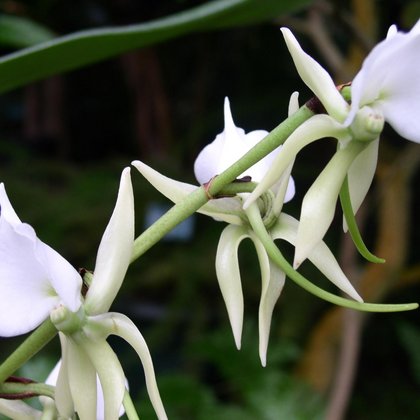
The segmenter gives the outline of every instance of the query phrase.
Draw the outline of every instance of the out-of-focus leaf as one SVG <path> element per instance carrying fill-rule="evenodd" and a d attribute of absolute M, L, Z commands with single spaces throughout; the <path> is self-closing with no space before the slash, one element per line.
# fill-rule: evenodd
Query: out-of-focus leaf
<path fill-rule="evenodd" d="M 0 15 L 0 45 L 3 46 L 15 48 L 23 48 L 33 46 L 33 45 L 48 41 L 55 37 L 54 33 L 47 28 L 31 20 L 21 17 L 9 15 Z"/>
<path fill-rule="evenodd" d="M 405 349 L 407 353 L 409 360 L 412 373 L 416 380 L 419 385 L 420 383 L 420 355 L 419 351 L 420 345 L 420 329 L 412 324 L 406 323 L 397 323 L 397 332 L 399 336 L 401 343 Z"/>
<path fill-rule="evenodd" d="M 36 80 L 77 68 L 117 55 L 126 51 L 147 46 L 173 38 L 190 33 L 259 22 L 269 19 L 302 7 L 311 0 L 215 0 L 186 11 L 152 21 L 128 26 L 86 30 L 62 37 L 7 55 L 0 59 L 0 92 L 4 92 Z"/>

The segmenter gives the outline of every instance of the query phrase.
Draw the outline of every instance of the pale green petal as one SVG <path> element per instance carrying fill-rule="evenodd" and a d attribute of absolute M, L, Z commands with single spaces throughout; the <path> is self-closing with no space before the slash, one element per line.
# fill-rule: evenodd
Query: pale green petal
<path fill-rule="evenodd" d="M 339 122 L 343 122 L 347 116 L 348 110 L 348 106 L 337 89 L 331 77 L 325 69 L 316 61 L 306 53 L 302 49 L 291 31 L 287 28 L 281 28 L 287 46 L 300 76 L 305 83 L 319 99 L 329 114 Z"/>
<path fill-rule="evenodd" d="M 334 216 L 338 195 L 350 165 L 360 151 L 361 143 L 352 143 L 347 147 L 337 151 L 307 192 L 302 203 L 300 220 L 295 250 L 294 267 L 297 268 L 309 255 L 317 244 L 322 240 L 332 221 Z"/>
<path fill-rule="evenodd" d="M 74 410 L 73 400 L 71 394 L 69 383 L 68 364 L 68 356 L 67 337 L 63 333 L 59 332 L 59 336 L 61 345 L 61 365 L 59 369 L 58 376 L 55 382 L 56 386 L 55 391 L 55 401 L 57 409 L 60 415 L 65 418 L 69 418 L 73 416 Z"/>
<path fill-rule="evenodd" d="M 372 183 L 376 171 L 378 155 L 379 142 L 379 138 L 376 140 L 371 142 L 356 158 L 351 165 L 348 172 L 348 177 L 350 197 L 353 211 L 355 215 L 360 207 Z M 344 217 L 343 219 L 343 225 L 344 231 L 347 231 L 347 225 Z"/>
<path fill-rule="evenodd" d="M 167 177 L 156 171 L 152 168 L 140 161 L 135 161 L 131 163 L 147 180 L 154 187 L 161 193 L 173 202 L 177 203 L 181 201 L 192 192 L 200 187 L 193 185 L 177 181 Z M 242 220 L 240 216 L 242 212 L 241 201 L 236 198 L 223 198 L 210 201 L 198 210 L 198 212 L 212 217 L 218 220 L 233 224 L 242 224 Z"/>
<path fill-rule="evenodd" d="M 308 259 L 335 285 L 355 300 L 361 302 L 363 301 L 343 271 L 332 253 L 324 241 L 320 241 L 308 256 Z M 271 228 L 270 233 L 274 239 L 281 239 L 285 240 L 295 246 L 299 222 L 295 218 L 283 213 L 280 216 L 276 225 Z"/>
<path fill-rule="evenodd" d="M 290 174 L 293 167 L 294 160 L 284 172 L 279 181 L 277 185 L 277 190 L 273 204 L 273 210 L 274 214 L 279 215 L 281 212 L 284 203 L 288 202 L 294 196 L 295 192 L 295 184 L 293 179 Z"/>
<path fill-rule="evenodd" d="M 104 340 L 100 340 L 96 341 L 92 340 L 81 339 L 77 344 L 83 348 L 94 366 L 98 374 L 104 398 L 104 420 L 115 420 L 119 418 L 119 413 L 122 405 L 125 388 L 125 376 L 118 358 L 108 343 Z M 96 390 L 96 382 L 95 387 Z"/>
<path fill-rule="evenodd" d="M 287 169 L 293 162 L 300 150 L 312 142 L 325 137 L 334 137 L 340 139 L 348 138 L 348 132 L 343 126 L 327 115 L 322 114 L 320 115 L 315 115 L 301 125 L 290 135 L 277 155 L 266 175 L 257 186 L 255 190 L 250 194 L 243 207 L 245 209 L 262 194 L 276 183 Z"/>
<path fill-rule="evenodd" d="M 68 363 L 68 369 L 69 383 L 75 409 L 79 416 L 80 420 L 87 420 L 97 418 L 97 380 L 95 369 L 90 359 L 83 349 L 69 337 L 67 337 Z"/>
<path fill-rule="evenodd" d="M 99 247 L 94 272 L 92 283 L 87 293 L 84 307 L 87 314 L 93 315 L 108 311 L 120 288 L 131 260 L 133 250 L 134 236 L 134 201 L 130 173 L 130 168 L 125 168 L 122 174 L 117 200 L 113 213 L 104 233 Z"/>
<path fill-rule="evenodd" d="M 216 272 L 218 281 L 227 310 L 236 345 L 239 350 L 241 346 L 241 339 L 243 323 L 244 310 L 244 306 L 238 257 L 238 248 L 242 240 L 249 237 L 248 229 L 243 226 L 228 225 L 223 231 L 219 240 L 216 256 Z"/>
<path fill-rule="evenodd" d="M 282 291 L 285 281 L 285 273 L 275 264 L 271 262 L 263 245 L 254 233 L 251 233 L 250 237 L 254 243 L 256 249 L 260 267 L 262 284 L 258 318 L 259 322 L 259 354 L 262 366 L 266 366 L 267 351 L 272 317 L 274 307 Z"/>
<path fill-rule="evenodd" d="M 117 335 L 131 345 L 138 355 L 142 363 L 145 377 L 147 390 L 151 401 L 159 420 L 166 420 L 167 416 L 160 396 L 156 380 L 152 359 L 147 345 L 143 337 L 138 329 L 135 325 L 129 318 L 122 314 L 116 313 L 107 313 L 96 317 L 92 317 L 91 321 L 98 323 L 100 331 L 104 327 L 108 332 L 107 334 Z M 92 324 L 93 329 L 96 327 Z"/>

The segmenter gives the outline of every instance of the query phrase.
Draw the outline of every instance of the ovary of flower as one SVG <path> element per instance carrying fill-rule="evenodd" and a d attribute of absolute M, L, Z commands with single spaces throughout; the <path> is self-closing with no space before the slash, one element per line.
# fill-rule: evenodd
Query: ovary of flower
<path fill-rule="evenodd" d="M 124 375 L 117 357 L 105 339 L 111 334 L 117 334 L 132 345 L 140 358 L 144 369 L 149 395 L 159 419 L 167 418 L 159 395 L 150 354 L 143 338 L 137 328 L 125 317 L 108 312 L 124 278 L 132 256 L 134 237 L 134 201 L 129 168 L 125 168 L 122 174 L 116 205 L 99 246 L 92 282 L 84 301 L 81 292 L 82 279 L 64 258 L 38 239 L 30 226 L 20 222 L 9 201 L 1 183 L 0 190 L 1 215 L 0 220 L 0 256 L 2 263 L 0 267 L 0 336 L 10 336 L 30 331 L 49 317 L 60 333 L 62 348 L 62 362 L 56 389 L 56 401 L 60 414 L 64 417 L 72 416 L 73 410 L 77 410 L 81 420 L 89 420 L 96 415 L 96 373 L 99 377 L 105 400 L 105 420 L 117 419 L 125 390 Z M 106 324 L 107 328 L 101 327 L 95 336 L 92 324 L 97 325 L 97 316 L 116 321 Z M 32 310 L 28 316 L 28 306 Z M 89 394 L 89 404 L 85 400 Z"/>
<path fill-rule="evenodd" d="M 283 35 L 301 78 L 319 99 L 329 115 L 316 115 L 297 128 L 284 144 L 282 153 L 278 155 L 272 167 L 244 204 L 245 209 L 264 191 L 276 182 L 282 175 L 288 164 L 293 161 L 300 150 L 313 141 L 326 137 L 333 137 L 339 140 L 339 153 L 348 146 L 353 140 L 366 143 L 354 156 L 346 167 L 336 167 L 335 172 L 329 175 L 342 179 L 348 177 L 350 195 L 353 211 L 357 212 L 371 184 L 375 171 L 377 160 L 379 137 L 385 121 L 389 122 L 397 132 L 408 139 L 416 142 L 420 142 L 420 120 L 418 116 L 420 89 L 420 78 L 417 70 L 420 65 L 420 20 L 408 34 L 397 32 L 393 26 L 387 38 L 376 46 L 367 57 L 351 85 L 351 106 L 344 100 L 328 73 L 311 57 L 303 51 L 293 34 L 286 28 L 282 28 Z M 298 239 L 294 265 L 296 267 L 306 258 L 309 251 L 324 235 L 331 220 L 337 198 L 337 189 L 325 193 L 326 185 L 322 185 L 322 181 L 318 179 L 305 198 L 301 216 L 300 234 Z M 327 201 L 323 203 L 317 195 L 318 191 L 323 191 Z M 318 222 L 314 222 L 314 215 L 320 215 Z"/>

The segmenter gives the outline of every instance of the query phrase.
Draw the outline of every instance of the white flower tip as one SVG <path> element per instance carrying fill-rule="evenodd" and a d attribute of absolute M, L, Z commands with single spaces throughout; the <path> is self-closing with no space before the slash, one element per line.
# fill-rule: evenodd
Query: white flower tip
<path fill-rule="evenodd" d="M 390 39 L 398 32 L 397 28 L 398 27 L 394 24 L 390 26 L 387 32 L 386 39 Z"/>
<path fill-rule="evenodd" d="M 228 134 L 229 135 L 236 135 L 236 127 L 234 123 L 231 111 L 230 104 L 228 97 L 225 97 L 224 104 L 224 132 Z"/>
<path fill-rule="evenodd" d="M 289 117 L 299 110 L 299 93 L 298 91 L 294 91 L 291 95 L 289 102 L 288 111 L 288 115 Z"/>
<path fill-rule="evenodd" d="M 260 359 L 262 367 L 266 367 L 266 362 L 267 362 L 266 358 L 266 354 L 265 353 L 263 354 L 262 355 L 260 351 Z"/>

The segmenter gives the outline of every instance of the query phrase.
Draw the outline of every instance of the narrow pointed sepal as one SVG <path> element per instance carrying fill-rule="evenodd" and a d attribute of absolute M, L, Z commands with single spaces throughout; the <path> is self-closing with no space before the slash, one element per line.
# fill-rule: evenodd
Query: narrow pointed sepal
<path fill-rule="evenodd" d="M 315 60 L 306 53 L 305 53 L 292 33 L 288 28 L 281 28 L 285 41 L 300 76 L 305 83 L 319 99 L 329 114 L 334 117 L 338 122 L 344 122 L 348 112 L 348 105 L 342 97 L 336 87 L 331 77 L 325 69 Z"/>
<path fill-rule="evenodd" d="M 308 258 L 325 276 L 328 279 L 339 288 L 355 300 L 362 303 L 363 301 L 343 271 L 332 253 L 324 242 L 320 241 L 314 248 L 308 256 Z M 279 218 L 275 226 L 269 231 L 274 239 L 282 239 L 294 245 L 296 244 L 298 228 L 299 223 L 296 219 L 289 215 L 282 213 Z"/>
<path fill-rule="evenodd" d="M 303 200 L 296 244 L 294 261 L 293 265 L 295 269 L 307 258 L 317 244 L 322 240 L 332 221 L 334 216 L 338 195 L 349 168 L 354 159 L 364 146 L 361 143 L 351 142 L 347 147 L 337 151 L 307 192 Z"/>
<path fill-rule="evenodd" d="M 104 340 L 100 340 L 96 341 L 92 340 L 81 339 L 77 344 L 82 348 L 89 358 L 93 365 L 98 375 L 103 393 L 104 401 L 104 420 L 114 420 L 118 419 L 122 404 L 126 386 L 124 373 L 118 358 L 108 343 Z"/>
<path fill-rule="evenodd" d="M 130 174 L 130 168 L 125 168 L 122 174 L 116 204 L 112 215 L 104 233 L 98 250 L 92 283 L 87 293 L 84 307 L 87 314 L 94 315 L 108 311 L 120 288 L 131 260 L 133 250 L 134 236 L 134 200 Z"/>
<path fill-rule="evenodd" d="M 147 180 L 152 185 L 161 193 L 170 200 L 175 203 L 182 201 L 188 195 L 199 188 L 198 186 L 174 180 L 161 174 L 141 161 L 133 161 L 132 164 Z M 198 212 L 212 217 L 217 220 L 221 220 L 233 224 L 242 224 L 241 213 L 241 208 L 242 202 L 236 198 L 222 198 L 220 199 L 212 200 L 199 209 Z"/>
<path fill-rule="evenodd" d="M 227 310 L 233 334 L 237 348 L 240 349 L 241 345 L 241 339 L 243 323 L 244 307 L 241 279 L 238 257 L 238 249 L 240 244 L 244 239 L 249 237 L 248 228 L 241 226 L 228 225 L 223 231 L 219 240 L 216 256 L 216 273 L 220 288 Z"/>
<path fill-rule="evenodd" d="M 94 335 L 96 329 L 95 324 L 103 331 L 107 331 L 106 335 L 117 335 L 127 342 L 136 352 L 140 359 L 142 364 L 146 381 L 147 390 L 154 409 L 159 420 L 167 420 L 167 416 L 160 396 L 156 380 L 152 359 L 147 345 L 143 337 L 138 329 L 132 321 L 125 315 L 111 312 L 106 314 L 99 315 L 91 318 L 91 327 Z M 85 332 L 89 335 L 89 327 Z"/>
<path fill-rule="evenodd" d="M 285 273 L 275 264 L 271 262 L 263 245 L 255 234 L 251 234 L 250 236 L 255 246 L 259 262 L 261 273 L 261 295 L 259 307 L 258 321 L 259 323 L 259 354 L 262 366 L 266 367 L 267 357 L 267 351 L 269 339 L 272 316 L 274 308 L 283 288 L 285 281 Z"/>

